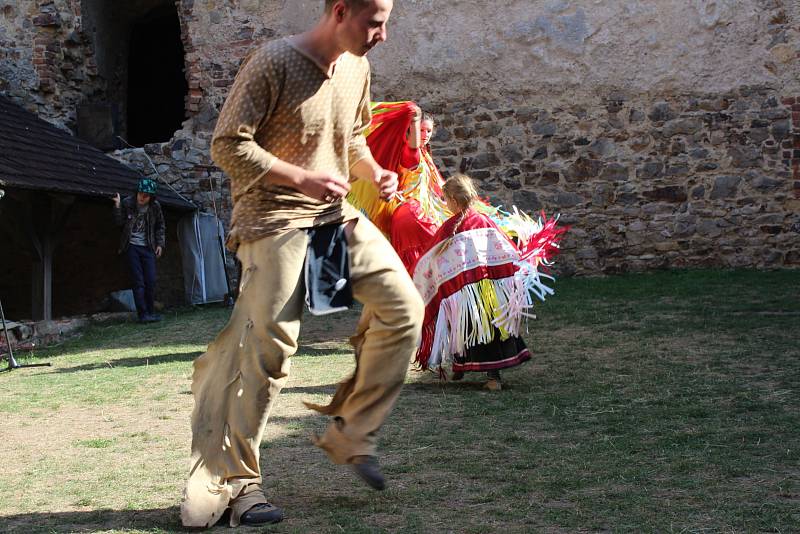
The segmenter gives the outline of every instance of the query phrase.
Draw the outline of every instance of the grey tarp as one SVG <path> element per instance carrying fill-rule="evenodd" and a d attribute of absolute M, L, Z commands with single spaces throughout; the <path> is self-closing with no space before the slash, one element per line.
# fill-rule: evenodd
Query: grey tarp
<path fill-rule="evenodd" d="M 199 304 L 223 301 L 228 291 L 224 269 L 225 261 L 225 251 L 222 245 L 224 238 L 224 229 L 222 224 L 216 216 L 206 213 L 197 212 L 192 216 L 182 218 L 177 228 L 182 257 L 186 298 L 190 304 Z"/>

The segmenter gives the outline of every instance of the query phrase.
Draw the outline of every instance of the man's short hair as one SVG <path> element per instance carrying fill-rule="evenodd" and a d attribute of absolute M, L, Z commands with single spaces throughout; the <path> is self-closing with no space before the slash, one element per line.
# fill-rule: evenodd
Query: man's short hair
<path fill-rule="evenodd" d="M 355 11 L 358 11 L 366 7 L 370 2 L 370 0 L 342 0 L 347 6 Z M 325 12 L 328 13 L 332 10 L 333 5 L 340 0 L 325 0 Z"/>

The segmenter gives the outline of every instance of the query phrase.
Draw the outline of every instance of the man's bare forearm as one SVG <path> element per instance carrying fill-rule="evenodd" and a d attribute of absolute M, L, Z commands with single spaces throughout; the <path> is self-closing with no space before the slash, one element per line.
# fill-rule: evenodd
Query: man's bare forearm
<path fill-rule="evenodd" d="M 362 158 L 352 165 L 349 173 L 357 179 L 364 179 L 372 182 L 376 182 L 382 170 L 382 168 L 374 159 L 371 155 L 369 155 Z"/>

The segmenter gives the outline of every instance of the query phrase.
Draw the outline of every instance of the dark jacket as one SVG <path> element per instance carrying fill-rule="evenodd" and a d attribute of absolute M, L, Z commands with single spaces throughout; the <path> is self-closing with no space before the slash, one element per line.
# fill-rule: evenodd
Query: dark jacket
<path fill-rule="evenodd" d="M 155 252 L 156 247 L 159 246 L 163 249 L 165 248 L 165 227 L 163 215 L 160 204 L 155 198 L 151 198 L 150 202 L 150 206 L 146 214 L 146 240 L 149 248 Z M 119 208 L 114 207 L 114 219 L 116 225 L 123 226 L 118 253 L 124 253 L 128 248 L 137 209 L 135 197 L 128 196 L 122 200 Z"/>

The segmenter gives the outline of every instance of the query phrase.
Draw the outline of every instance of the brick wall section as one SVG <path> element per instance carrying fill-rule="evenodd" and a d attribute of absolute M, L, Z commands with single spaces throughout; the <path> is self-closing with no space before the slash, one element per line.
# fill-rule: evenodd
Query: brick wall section
<path fill-rule="evenodd" d="M 561 100 L 549 105 L 530 105 L 543 100 L 535 94 L 485 100 L 474 98 L 440 101 L 433 97 L 419 99 L 423 106 L 435 113 L 440 124 L 434 143 L 436 159 L 445 173 L 464 169 L 476 178 L 483 194 L 496 203 L 560 215 L 574 229 L 564 243 L 561 272 L 592 273 L 693 266 L 764 267 L 800 266 L 799 181 L 795 153 L 786 158 L 786 145 L 795 143 L 798 129 L 795 105 L 800 103 L 767 86 L 744 86 L 722 93 L 630 93 L 623 90 L 600 93 L 567 105 Z M 172 142 L 146 148 L 162 176 L 208 211 L 214 204 L 227 225 L 230 211 L 229 180 L 208 160 L 208 147 L 216 116 L 244 55 L 258 43 L 282 32 L 269 18 L 252 17 L 242 11 L 226 13 L 183 1 L 181 15 L 189 34 L 184 38 L 190 91 L 186 102 L 192 121 Z M 387 80 L 375 86 L 374 98 L 388 100 L 409 98 Z M 152 174 L 140 155 L 119 152 L 117 156 Z M 772 24 L 768 31 L 779 44 L 787 23 Z"/>
<path fill-rule="evenodd" d="M 232 207 L 230 197 L 230 179 L 210 161 L 209 150 L 213 131 L 208 130 L 177 132 L 175 138 L 169 142 L 146 145 L 142 148 L 115 151 L 109 155 L 132 167 L 146 176 L 156 179 L 165 187 L 171 187 L 209 212 L 213 212 L 215 207 L 227 229 Z"/>
<path fill-rule="evenodd" d="M 78 104 L 103 92 L 105 84 L 98 76 L 94 55 L 89 36 L 82 29 L 81 0 L 39 0 L 35 2 L 18 2 L 6 7 L 3 14 L 14 29 L 0 45 L 0 61 L 16 62 L 7 74 L 3 72 L 5 80 L 0 85 L 5 94 L 27 108 L 35 111 L 41 116 L 60 126 L 73 128 Z"/>

